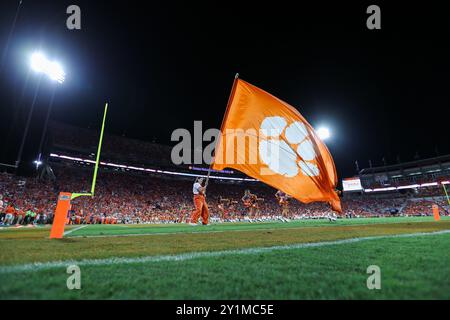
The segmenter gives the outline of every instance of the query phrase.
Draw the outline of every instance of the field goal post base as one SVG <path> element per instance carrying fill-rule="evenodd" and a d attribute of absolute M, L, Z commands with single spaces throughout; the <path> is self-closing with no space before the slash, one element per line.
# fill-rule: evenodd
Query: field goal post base
<path fill-rule="evenodd" d="M 77 193 L 59 192 L 58 199 L 51 230 L 50 235 L 50 239 L 59 239 L 63 238 L 64 232 L 64 228 L 66 224 L 68 216 L 68 213 L 71 208 L 71 200 L 81 196 L 93 196 L 89 193 Z"/>

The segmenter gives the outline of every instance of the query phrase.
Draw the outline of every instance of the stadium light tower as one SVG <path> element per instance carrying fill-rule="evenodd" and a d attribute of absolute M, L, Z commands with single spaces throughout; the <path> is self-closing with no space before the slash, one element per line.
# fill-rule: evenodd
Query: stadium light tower
<path fill-rule="evenodd" d="M 34 52 L 31 57 L 30 61 L 32 69 L 37 72 L 46 74 L 49 78 L 58 82 L 63 83 L 65 79 L 65 73 L 61 65 L 57 62 L 48 60 L 43 53 L 39 52 Z"/>
<path fill-rule="evenodd" d="M 320 139 L 325 140 L 329 138 L 330 138 L 331 134 L 328 128 L 324 127 L 321 127 L 316 131 Z"/>
<path fill-rule="evenodd" d="M 65 74 L 64 70 L 61 65 L 57 62 L 48 60 L 43 53 L 39 51 L 35 51 L 30 58 L 30 68 L 34 71 L 40 74 L 44 74 L 52 80 L 57 82 L 61 84 L 65 81 Z M 23 135 L 21 143 L 15 165 L 16 169 L 17 169 L 21 161 L 24 146 L 26 138 L 28 133 L 32 115 L 39 90 L 41 79 L 40 77 L 36 88 L 30 110 L 28 116 L 27 121 Z M 50 105 L 48 110 L 43 132 L 39 148 L 39 158 L 35 162 L 37 169 L 41 163 L 42 164 L 40 155 L 43 141 L 47 128 L 48 121 L 53 101 L 54 94 L 53 93 Z"/>

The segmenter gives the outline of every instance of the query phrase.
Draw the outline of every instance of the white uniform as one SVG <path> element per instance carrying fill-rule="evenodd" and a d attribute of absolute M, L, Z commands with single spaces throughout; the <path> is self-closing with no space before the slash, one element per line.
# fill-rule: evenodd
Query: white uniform
<path fill-rule="evenodd" d="M 196 182 L 195 184 L 194 182 L 193 189 L 193 194 L 196 195 L 200 194 L 200 188 L 202 187 L 200 183 Z"/>

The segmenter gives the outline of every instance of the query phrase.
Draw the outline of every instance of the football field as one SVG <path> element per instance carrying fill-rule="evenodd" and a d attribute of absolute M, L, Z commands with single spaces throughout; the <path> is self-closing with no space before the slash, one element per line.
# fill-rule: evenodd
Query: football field
<path fill-rule="evenodd" d="M 0 299 L 450 299 L 450 218 L 446 217 L 437 222 L 430 217 L 409 218 L 341 219 L 335 222 L 325 220 L 261 223 L 227 223 L 193 227 L 188 225 L 86 225 L 66 227 L 66 237 L 60 240 L 49 240 L 49 227 L 0 228 Z M 81 289 L 69 290 L 67 286 L 67 266 L 79 266 Z M 368 267 L 374 265 L 380 268 L 381 289 L 368 290 Z"/>

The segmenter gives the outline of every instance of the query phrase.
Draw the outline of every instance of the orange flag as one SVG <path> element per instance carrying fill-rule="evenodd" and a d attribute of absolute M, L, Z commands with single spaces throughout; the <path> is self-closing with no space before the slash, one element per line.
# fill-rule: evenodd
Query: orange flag
<path fill-rule="evenodd" d="M 230 98 L 221 128 L 221 135 L 218 141 L 212 168 L 219 171 L 226 167 L 233 168 L 286 193 L 304 203 L 319 201 L 329 202 L 334 210 L 341 212 L 340 200 L 335 190 L 337 182 L 337 176 L 335 167 L 331 154 L 325 145 L 317 135 L 312 127 L 297 110 L 285 102 L 241 79 L 236 79 L 234 83 Z"/>

